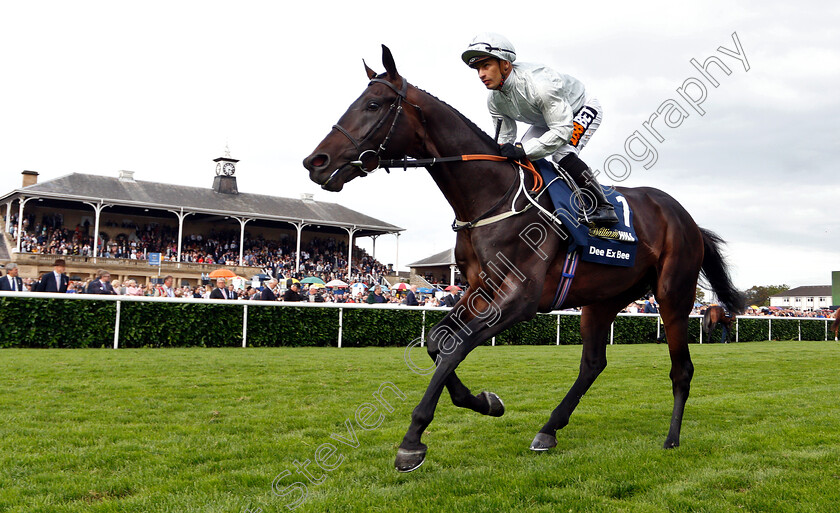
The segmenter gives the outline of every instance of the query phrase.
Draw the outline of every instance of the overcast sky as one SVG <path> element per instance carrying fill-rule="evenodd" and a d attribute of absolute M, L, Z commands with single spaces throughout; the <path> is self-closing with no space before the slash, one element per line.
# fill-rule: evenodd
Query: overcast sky
<path fill-rule="evenodd" d="M 209 187 L 215 174 L 212 159 L 223 155 L 226 144 L 238 163 L 239 191 L 293 197 L 314 192 L 316 201 L 336 202 L 407 229 L 399 240 L 399 267 L 453 246 L 452 211 L 424 169 L 380 173 L 348 183 L 341 193 L 327 193 L 310 181 L 301 163 L 367 84 L 361 60 L 381 72 L 381 42 L 390 47 L 403 77 L 440 98 L 492 133 L 483 86 L 458 56 L 476 33 L 488 30 L 503 33 L 514 43 L 520 61 L 545 63 L 580 78 L 605 107 L 604 122 L 580 157 L 597 170 L 612 155 L 624 156 L 633 165 L 629 177 L 619 182 L 601 174 L 602 183 L 658 187 L 678 199 L 701 225 L 726 238 L 736 286 L 830 284 L 830 271 L 840 269 L 840 219 L 837 195 L 840 170 L 840 5 L 836 2 L 609 2 L 566 4 L 555 2 L 250 2 L 61 2 L 5 2 L 0 33 L 0 170 L 5 192 L 19 186 L 22 169 L 39 171 L 41 182 L 74 172 L 116 176 L 119 169 L 135 170 L 137 179 Z M 677 101 L 688 115 L 677 128 L 658 125 L 661 143 L 641 126 L 667 99 Z M 658 153 L 656 162 L 648 169 L 628 156 L 625 143 L 638 129 Z M 699 79 L 707 94 L 697 113 L 676 91 L 690 78 Z M 713 87 L 689 61 L 703 62 L 714 54 L 732 73 L 709 68 L 719 87 Z M 386 263 L 396 263 L 396 237 L 383 235 L 377 242 L 376 257 Z M 736 58 L 717 48 L 737 52 L 735 33 L 745 58 Z M 370 239 L 358 240 L 370 251 Z"/>

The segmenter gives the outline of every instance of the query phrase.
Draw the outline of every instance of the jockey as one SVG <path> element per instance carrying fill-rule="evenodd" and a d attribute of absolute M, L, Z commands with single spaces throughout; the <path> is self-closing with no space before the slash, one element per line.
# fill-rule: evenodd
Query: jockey
<path fill-rule="evenodd" d="M 542 65 L 517 62 L 514 46 L 504 37 L 493 33 L 484 33 L 476 36 L 461 57 L 466 64 L 477 71 L 479 78 L 490 91 L 487 104 L 495 126 L 501 125 L 499 141 L 502 155 L 508 158 L 534 160 L 550 156 L 558 166 L 567 171 L 596 207 L 588 219 L 598 225 L 611 225 L 619 222 L 615 212 L 588 166 L 578 156 L 602 121 L 602 108 L 596 98 L 587 96 L 584 85 L 578 80 Z M 517 120 L 531 125 L 520 143 L 514 144 L 517 134 Z"/>

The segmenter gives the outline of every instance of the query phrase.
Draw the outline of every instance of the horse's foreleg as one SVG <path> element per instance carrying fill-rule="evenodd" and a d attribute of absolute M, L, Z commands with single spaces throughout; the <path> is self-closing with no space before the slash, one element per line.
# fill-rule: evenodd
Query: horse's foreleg
<path fill-rule="evenodd" d="M 584 395 L 607 365 L 606 350 L 610 324 L 612 320 L 621 307 L 612 306 L 608 308 L 600 305 L 592 305 L 583 309 L 581 320 L 581 332 L 583 343 L 583 347 L 579 373 L 577 379 L 559 405 L 553 410 L 548 421 L 540 430 L 532 442 L 530 449 L 536 451 L 544 451 L 556 446 L 556 431 L 564 427 L 568 424 L 571 415 Z"/>
<path fill-rule="evenodd" d="M 421 442 L 422 435 L 433 419 L 435 410 L 444 386 L 452 386 L 458 389 L 458 394 L 469 394 L 469 390 L 460 382 L 454 372 L 457 367 L 472 349 L 485 339 L 483 336 L 451 342 L 456 346 L 449 352 L 441 350 L 436 361 L 436 368 L 425 393 L 421 400 L 412 412 L 410 425 L 398 450 L 395 465 L 396 469 L 401 472 L 409 472 L 419 467 L 425 459 L 427 446 Z M 465 403 L 469 401 L 466 397 L 458 396 Z M 471 402 L 479 400 L 475 396 Z"/>
<path fill-rule="evenodd" d="M 411 423 L 398 451 L 395 463 L 396 469 L 401 472 L 410 472 L 419 467 L 425 459 L 427 446 L 421 442 L 422 434 L 432 421 L 436 407 L 445 384 L 463 357 L 459 358 L 438 358 L 437 366 L 424 395 L 420 402 L 414 409 L 411 416 Z"/>
<path fill-rule="evenodd" d="M 499 416 L 505 409 L 495 394 L 483 393 L 474 397 L 455 375 L 456 368 L 474 348 L 484 341 L 522 319 L 522 308 L 506 311 L 508 317 L 498 322 L 488 322 L 480 318 L 474 318 L 458 329 L 449 316 L 441 324 L 453 329 L 438 329 L 437 334 L 447 334 L 439 341 L 429 343 L 429 352 L 436 360 L 436 368 L 424 395 L 412 413 L 410 426 L 399 448 L 395 464 L 397 471 L 409 472 L 419 467 L 424 461 L 427 448 L 421 441 L 422 434 L 432 421 L 436 407 L 445 386 L 456 392 L 452 400 L 482 413 Z"/>
<path fill-rule="evenodd" d="M 504 412 L 504 406 L 500 398 L 495 393 L 484 391 L 477 395 L 473 395 L 468 387 L 461 382 L 454 370 L 445 381 L 445 385 L 450 395 L 451 400 L 456 407 L 469 409 L 485 415 L 497 416 L 502 416 Z M 430 340 L 427 346 L 429 355 L 433 361 L 437 361 L 439 353 L 437 345 L 434 341 Z"/>
<path fill-rule="evenodd" d="M 467 386 L 462 383 L 454 371 L 452 372 L 445 384 L 454 405 L 458 407 L 469 409 L 485 415 L 500 417 L 504 414 L 504 405 L 501 400 L 495 393 L 484 391 L 474 396 Z"/>

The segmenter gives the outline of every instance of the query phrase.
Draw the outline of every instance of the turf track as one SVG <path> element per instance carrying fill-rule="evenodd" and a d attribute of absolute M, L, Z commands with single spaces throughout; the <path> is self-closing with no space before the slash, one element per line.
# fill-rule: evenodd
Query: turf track
<path fill-rule="evenodd" d="M 281 512 L 296 495 L 279 496 L 272 492 L 273 479 L 279 493 L 297 481 L 307 482 L 307 496 L 294 511 L 574 511 L 758 511 L 829 512 L 840 508 L 840 345 L 832 341 L 691 345 L 696 371 L 679 450 L 661 450 L 672 408 L 667 350 L 663 345 L 610 346 L 609 365 L 559 436 L 556 450 L 538 455 L 526 449 L 533 435 L 574 380 L 580 355 L 580 346 L 480 347 L 459 369 L 462 380 L 475 391 L 492 390 L 504 399 L 508 412 L 498 420 L 455 408 L 445 395 L 423 440 L 430 446 L 427 462 L 412 474 L 397 474 L 392 467 L 395 450 L 429 378 L 409 372 L 399 348 L 336 349 L 332 348 L 112 350 L 1 350 L 0 364 L 0 512 Z M 405 401 L 383 392 L 394 412 L 381 408 L 362 422 L 382 421 L 374 429 L 363 430 L 354 415 L 386 381 L 406 394 Z M 331 442 L 338 452 L 323 461 L 335 468 L 324 472 L 314 462 L 317 449 Z M 306 461 L 315 485 L 296 471 L 294 462 Z M 351 447 L 330 435 L 351 439 Z"/>

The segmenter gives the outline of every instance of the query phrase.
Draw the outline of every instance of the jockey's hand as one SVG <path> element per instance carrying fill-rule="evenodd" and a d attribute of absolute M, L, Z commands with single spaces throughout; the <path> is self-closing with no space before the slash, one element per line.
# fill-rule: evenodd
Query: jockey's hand
<path fill-rule="evenodd" d="M 505 157 L 510 159 L 521 160 L 526 158 L 526 154 L 524 150 L 521 145 L 517 144 L 505 143 L 500 148 L 501 155 Z"/>

